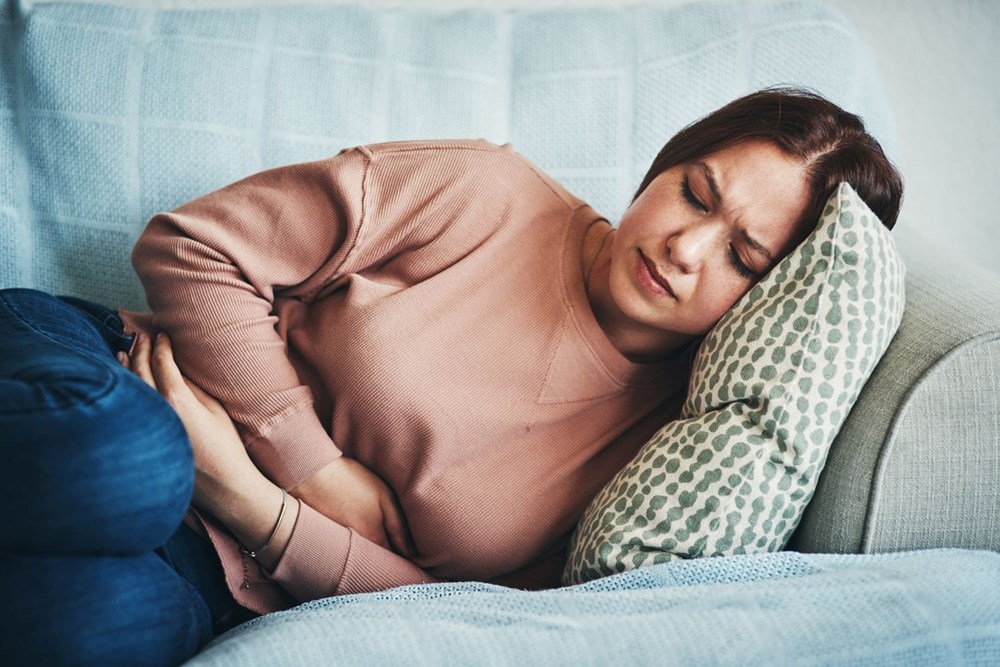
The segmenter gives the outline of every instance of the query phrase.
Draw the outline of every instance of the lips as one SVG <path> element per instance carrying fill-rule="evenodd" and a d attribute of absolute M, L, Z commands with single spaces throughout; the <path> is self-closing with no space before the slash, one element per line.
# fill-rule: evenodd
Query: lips
<path fill-rule="evenodd" d="M 639 250 L 639 255 L 649 274 L 658 285 L 671 297 L 676 299 L 676 295 L 667 281 L 658 271 L 656 265 L 643 254 L 641 250 Z"/>

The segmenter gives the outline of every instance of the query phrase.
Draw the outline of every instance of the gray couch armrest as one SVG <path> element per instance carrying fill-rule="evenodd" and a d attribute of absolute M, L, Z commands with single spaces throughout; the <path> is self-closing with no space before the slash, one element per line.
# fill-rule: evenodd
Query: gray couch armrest
<path fill-rule="evenodd" d="M 898 333 L 860 395 L 832 447 L 812 500 L 786 549 L 805 552 L 867 553 L 942 547 L 957 547 L 1000 550 L 1000 292 L 1000 275 L 975 265 L 968 259 L 936 247 L 922 236 L 908 233 L 898 244 L 907 266 L 906 309 Z"/>

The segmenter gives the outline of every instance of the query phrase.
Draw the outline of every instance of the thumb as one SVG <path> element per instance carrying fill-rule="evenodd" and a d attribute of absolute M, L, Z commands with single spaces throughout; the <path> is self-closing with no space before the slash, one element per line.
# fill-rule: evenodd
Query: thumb
<path fill-rule="evenodd" d="M 389 539 L 397 552 L 409 558 L 413 558 L 416 554 L 412 544 L 412 540 L 405 520 L 397 502 L 390 496 L 383 495 L 381 502 L 383 513 L 385 529 Z"/>
<path fill-rule="evenodd" d="M 158 390 L 169 402 L 190 400 L 194 397 L 175 362 L 171 343 L 166 334 L 161 333 L 156 338 L 151 356 L 150 365 Z"/>
<path fill-rule="evenodd" d="M 201 387 L 185 376 L 182 376 L 185 383 L 194 396 L 207 408 L 211 411 L 216 413 L 220 413 L 228 415 L 221 403 L 213 396 L 205 391 Z"/>

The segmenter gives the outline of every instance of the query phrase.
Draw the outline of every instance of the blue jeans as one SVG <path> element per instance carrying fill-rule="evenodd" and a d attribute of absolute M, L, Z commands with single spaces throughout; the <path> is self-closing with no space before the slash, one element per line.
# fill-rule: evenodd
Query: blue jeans
<path fill-rule="evenodd" d="M 219 633 L 255 615 L 237 605 L 226 587 L 219 559 L 207 541 L 182 523 L 194 489 L 193 455 L 183 425 L 169 404 L 152 388 L 119 364 L 114 354 L 131 346 L 116 312 L 92 302 L 26 289 L 0 290 L 0 499 L 0 655 L 11 664 L 110 664 L 175 665 L 187 659 Z"/>

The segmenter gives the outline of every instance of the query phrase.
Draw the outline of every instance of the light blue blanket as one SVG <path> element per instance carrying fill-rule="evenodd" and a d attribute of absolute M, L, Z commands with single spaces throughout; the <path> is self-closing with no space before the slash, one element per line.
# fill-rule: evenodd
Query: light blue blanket
<path fill-rule="evenodd" d="M 1000 554 L 986 551 L 941 549 L 882 555 L 820 555 L 789 552 L 685 561 L 653 566 L 568 588 L 531 592 L 478 583 L 451 583 L 403 587 L 382 593 L 328 598 L 253 620 L 220 637 L 188 665 L 740 665 L 1000 665 Z"/>

